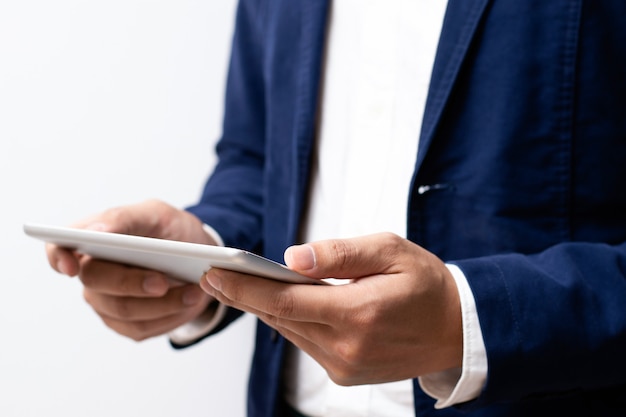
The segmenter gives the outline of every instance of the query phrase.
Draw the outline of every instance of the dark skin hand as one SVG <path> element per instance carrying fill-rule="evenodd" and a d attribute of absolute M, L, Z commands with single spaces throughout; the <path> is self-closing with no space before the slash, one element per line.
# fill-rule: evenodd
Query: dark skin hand
<path fill-rule="evenodd" d="M 329 277 L 351 280 L 350 284 L 340 286 L 289 284 L 219 269 L 211 269 L 201 281 L 202 289 L 223 303 L 255 315 L 310 355 L 324 367 L 333 381 L 341 385 L 354 385 L 397 381 L 462 366 L 462 322 L 459 295 L 453 278 L 444 263 L 432 254 L 414 243 L 389 233 L 383 233 L 355 238 L 320 241 L 292 247 L 285 252 L 285 262 L 289 267 L 306 276 L 320 279 Z"/>
<path fill-rule="evenodd" d="M 54 245 L 47 245 L 46 250 L 50 265 L 59 272 L 71 276 L 78 276 L 84 286 L 84 297 L 107 326 L 121 334 L 137 341 L 164 334 L 194 319 L 204 312 L 212 299 L 195 284 L 185 284 L 170 278 L 161 273 L 93 259 Z M 155 200 L 151 200 L 139 204 L 111 209 L 77 223 L 73 227 L 207 244 L 215 244 L 205 232 L 201 222 L 191 214 Z"/>

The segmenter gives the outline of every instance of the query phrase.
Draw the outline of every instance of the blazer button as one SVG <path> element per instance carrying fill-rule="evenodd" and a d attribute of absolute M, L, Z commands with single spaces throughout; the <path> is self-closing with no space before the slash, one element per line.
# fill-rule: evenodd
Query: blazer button
<path fill-rule="evenodd" d="M 274 329 L 272 329 L 270 333 L 270 339 L 273 343 L 277 342 L 279 335 L 278 331 Z"/>

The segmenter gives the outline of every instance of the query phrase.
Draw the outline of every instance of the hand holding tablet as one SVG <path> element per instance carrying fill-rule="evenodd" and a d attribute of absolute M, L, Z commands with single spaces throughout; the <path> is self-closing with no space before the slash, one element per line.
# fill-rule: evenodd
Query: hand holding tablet
<path fill-rule="evenodd" d="M 324 282 L 303 276 L 278 263 L 252 253 L 239 249 L 160 239 L 89 230 L 29 223 L 24 225 L 24 232 L 31 237 L 101 259 L 163 272 L 166 275 L 193 283 L 198 283 L 203 274 L 212 267 L 226 269 L 291 283 L 314 284 L 324 284 Z"/>

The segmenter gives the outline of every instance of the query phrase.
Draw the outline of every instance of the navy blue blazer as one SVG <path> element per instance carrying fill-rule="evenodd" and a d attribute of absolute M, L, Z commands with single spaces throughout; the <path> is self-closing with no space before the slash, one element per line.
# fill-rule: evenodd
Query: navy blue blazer
<path fill-rule="evenodd" d="M 419 416 L 451 416 L 463 413 L 479 416 L 518 416 L 552 412 L 556 415 L 626 415 L 626 1 L 619 0 L 450 0 L 434 65 L 412 185 L 408 191 L 407 237 L 464 270 L 474 294 L 490 367 L 485 388 L 476 400 L 446 410 L 433 410 L 433 401 L 415 385 L 415 409 Z M 227 245 L 250 249 L 281 262 L 284 248 L 295 243 L 305 201 L 318 106 L 328 0 L 242 0 L 238 8 L 226 94 L 223 136 L 216 146 L 219 160 L 197 205 L 188 209 L 217 230 Z M 285 341 L 259 323 L 250 381 L 249 416 L 280 415 L 280 369 Z M 241 313 L 232 310 L 220 329 Z"/>

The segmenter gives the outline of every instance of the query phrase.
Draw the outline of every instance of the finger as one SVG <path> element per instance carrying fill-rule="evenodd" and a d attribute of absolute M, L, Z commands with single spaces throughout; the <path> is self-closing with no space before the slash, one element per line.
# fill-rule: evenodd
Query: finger
<path fill-rule="evenodd" d="M 293 344 L 299 349 L 305 352 L 319 364 L 326 372 L 331 380 L 337 384 L 347 386 L 356 384 L 356 380 L 352 374 L 351 368 L 348 363 L 343 360 L 342 357 L 331 350 L 325 348 L 325 346 L 334 346 L 338 344 L 332 341 L 328 344 L 319 344 L 314 342 L 309 339 L 287 329 L 280 329 L 279 333 Z"/>
<path fill-rule="evenodd" d="M 116 207 L 108 209 L 101 213 L 87 218 L 73 224 L 73 227 L 81 228 L 98 231 L 136 235 L 152 237 L 161 237 L 160 225 L 168 206 L 157 201 L 150 200 L 144 202 L 120 207 Z"/>
<path fill-rule="evenodd" d="M 328 325 L 313 323 L 287 321 L 281 320 L 279 324 L 273 320 L 273 317 L 261 316 L 260 320 L 277 331 L 284 337 L 300 349 L 304 351 L 320 363 L 327 361 L 332 355 L 329 349 L 336 344 L 337 338 L 332 338 L 334 333 L 332 327 Z"/>
<path fill-rule="evenodd" d="M 111 208 L 97 215 L 83 220 L 73 225 L 74 227 L 100 231 L 149 237 L 194 242 L 198 243 L 215 245 L 215 240 L 204 230 L 201 220 L 187 211 L 178 209 L 159 200 L 148 200 L 135 204 Z"/>
<path fill-rule="evenodd" d="M 372 372 L 370 363 L 363 363 L 358 356 L 358 352 L 353 350 L 353 345 L 340 334 L 333 334 L 333 331 L 319 333 L 314 339 L 303 335 L 289 328 L 278 327 L 277 330 L 284 337 L 301 350 L 305 352 L 325 369 L 330 379 L 337 384 L 347 386 L 365 383 L 370 381 L 381 382 L 388 382 L 389 379 L 377 380 L 368 375 Z M 386 365 L 385 371 L 390 366 Z"/>
<path fill-rule="evenodd" d="M 333 318 L 326 318 L 327 311 L 333 304 L 333 297 L 330 291 L 340 287 L 297 284 L 290 284 L 227 270 L 211 268 L 201 280 L 200 285 L 203 290 L 225 304 L 256 315 L 266 315 L 289 320 L 322 323 L 327 323 Z"/>
<path fill-rule="evenodd" d="M 99 315 L 115 320 L 126 321 L 142 321 L 159 319 L 183 313 L 185 311 L 201 304 L 208 304 L 209 296 L 202 291 L 197 285 L 186 285 L 188 286 L 172 289 L 165 296 L 158 298 L 148 298 L 120 297 L 103 294 L 92 291 L 87 288 L 84 291 L 84 298 Z"/>
<path fill-rule="evenodd" d="M 192 308 L 177 314 L 157 319 L 140 321 L 127 321 L 114 319 L 106 316 L 100 316 L 103 322 L 110 328 L 120 334 L 130 338 L 136 341 L 141 341 L 153 337 L 162 335 L 192 320 L 200 314 L 202 310 L 197 308 Z"/>
<path fill-rule="evenodd" d="M 372 275 L 389 271 L 395 264 L 395 260 L 399 253 L 403 250 L 404 240 L 398 236 L 390 233 L 384 233 L 347 239 L 335 239 L 320 241 L 289 247 L 285 252 L 285 261 L 288 267 L 308 276 L 318 278 L 358 278 L 368 275 Z"/>
<path fill-rule="evenodd" d="M 264 323 L 278 331 L 281 336 L 288 340 L 299 349 L 305 352 L 323 366 L 328 361 L 331 356 L 325 347 L 327 343 L 320 342 L 321 338 L 315 339 L 305 336 L 304 336 L 299 332 L 290 327 L 275 326 L 271 321 L 266 321 L 263 317 L 261 319 Z"/>
<path fill-rule="evenodd" d="M 84 257 L 81 261 L 81 267 L 80 278 L 84 286 L 88 288 L 92 291 L 114 296 L 141 297 L 160 297 L 164 295 L 170 287 L 168 278 L 160 272 L 131 267 L 120 264 L 98 260 L 88 257 Z"/>
<path fill-rule="evenodd" d="M 70 276 L 76 276 L 79 272 L 79 258 L 77 254 L 70 250 L 51 244 L 45 244 L 46 252 L 48 261 L 51 267 L 58 272 Z"/>

